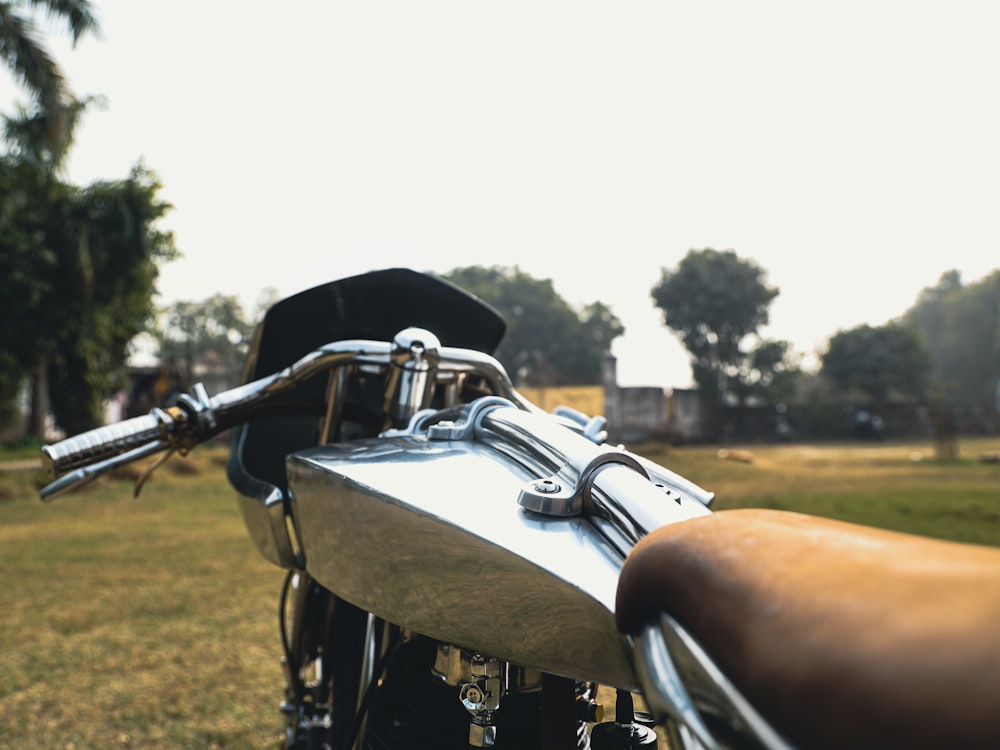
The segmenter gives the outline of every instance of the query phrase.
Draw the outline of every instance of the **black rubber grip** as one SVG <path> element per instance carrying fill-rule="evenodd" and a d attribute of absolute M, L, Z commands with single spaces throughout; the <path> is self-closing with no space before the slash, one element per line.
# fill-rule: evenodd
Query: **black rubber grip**
<path fill-rule="evenodd" d="M 165 437 L 173 421 L 167 413 L 160 410 L 155 410 L 148 414 L 98 428 L 41 448 L 43 466 L 54 474 L 92 464 Z"/>

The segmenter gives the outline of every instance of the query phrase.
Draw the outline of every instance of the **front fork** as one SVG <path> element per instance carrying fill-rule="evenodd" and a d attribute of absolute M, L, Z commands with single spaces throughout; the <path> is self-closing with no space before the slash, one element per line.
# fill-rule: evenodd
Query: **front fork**
<path fill-rule="evenodd" d="M 283 747 L 289 750 L 319 750 L 325 748 L 342 748 L 361 729 L 355 726 L 362 695 L 361 682 L 367 651 L 368 613 L 335 596 L 317 583 L 304 571 L 291 571 L 287 577 L 283 588 L 279 616 L 284 654 L 285 698 L 282 709 L 286 721 Z"/>

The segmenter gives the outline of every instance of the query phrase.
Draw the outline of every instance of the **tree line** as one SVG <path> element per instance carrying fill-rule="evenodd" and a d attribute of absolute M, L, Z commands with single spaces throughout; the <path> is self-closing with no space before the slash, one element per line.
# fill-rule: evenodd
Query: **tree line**
<path fill-rule="evenodd" d="M 801 370 L 801 357 L 787 342 L 763 340 L 757 331 L 769 322 L 769 306 L 780 290 L 768 286 L 763 268 L 731 251 L 691 250 L 674 270 L 663 269 L 661 279 L 652 293 L 667 326 L 674 330 L 689 351 L 694 379 L 711 409 L 715 435 L 722 434 L 725 411 L 747 406 L 774 407 L 797 403 L 802 411 L 813 411 L 822 431 L 829 432 L 837 410 L 849 409 L 859 419 L 878 419 L 857 425 L 867 430 L 881 430 L 884 414 L 904 408 L 921 411 L 925 424 L 939 434 L 953 433 L 964 416 L 964 428 L 995 431 L 1000 403 L 1000 269 L 974 284 L 963 285 L 958 270 L 945 272 L 937 284 L 920 291 L 913 306 L 882 326 L 863 325 L 831 334 L 816 373 Z"/>
<path fill-rule="evenodd" d="M 898 408 L 924 408 L 935 423 L 962 413 L 991 416 L 1000 365 L 1000 271 L 966 287 L 955 270 L 945 273 L 937 284 L 920 292 L 911 308 L 882 326 L 863 325 L 833 333 L 816 372 L 801 368 L 802 355 L 786 341 L 764 338 L 758 331 L 769 322 L 769 309 L 780 290 L 769 285 L 763 268 L 729 250 L 690 250 L 674 269 L 664 269 L 649 293 L 669 326 L 688 350 L 694 381 L 708 408 L 713 431 L 721 436 L 727 419 L 740 410 L 786 410 L 790 405 L 834 406 L 835 413 L 850 405 L 858 414 L 885 415 Z M 495 354 L 519 386 L 545 386 L 601 383 L 603 365 L 613 342 L 626 329 L 610 307 L 598 301 L 574 307 L 559 295 L 552 279 L 537 279 L 518 267 L 471 266 L 452 269 L 441 276 L 495 308 L 509 324 L 507 332 Z M 155 330 L 161 356 L 186 361 L 207 355 L 232 362 L 235 371 L 256 317 L 277 297 L 269 289 L 258 303 L 256 315 L 248 316 L 235 297 L 218 295 L 203 302 L 179 302 L 164 311 Z M 815 417 L 814 421 L 842 419 L 842 413 Z"/>

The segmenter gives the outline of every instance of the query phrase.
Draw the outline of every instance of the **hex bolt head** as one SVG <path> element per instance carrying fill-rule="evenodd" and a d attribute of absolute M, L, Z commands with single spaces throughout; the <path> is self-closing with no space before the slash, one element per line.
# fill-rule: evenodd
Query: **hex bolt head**
<path fill-rule="evenodd" d="M 483 706 L 485 702 L 485 697 L 481 689 L 476 684 L 465 684 L 461 690 L 460 699 L 463 705 L 467 710 L 474 711 L 480 710 Z"/>
<path fill-rule="evenodd" d="M 561 491 L 561 486 L 553 479 L 548 478 L 534 482 L 533 489 L 537 492 L 543 494 L 552 494 Z"/>

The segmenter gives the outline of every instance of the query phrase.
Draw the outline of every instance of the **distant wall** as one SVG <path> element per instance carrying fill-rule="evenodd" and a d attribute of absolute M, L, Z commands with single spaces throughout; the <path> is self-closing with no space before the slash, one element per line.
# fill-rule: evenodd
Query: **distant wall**
<path fill-rule="evenodd" d="M 589 416 L 606 415 L 605 390 L 602 385 L 588 385 L 586 386 L 534 387 L 519 387 L 517 391 L 530 401 L 549 413 L 559 406 L 565 406 L 576 410 Z"/>
<path fill-rule="evenodd" d="M 667 402 L 663 388 L 647 387 L 621 388 L 616 385 L 605 385 L 606 416 L 608 420 L 609 437 L 612 441 L 633 442 L 648 440 L 666 422 Z"/>
<path fill-rule="evenodd" d="M 685 389 L 673 388 L 668 391 L 668 397 L 667 426 L 668 434 L 663 436 L 682 442 L 697 442 L 707 438 L 707 412 L 700 392 L 694 389 Z"/>
<path fill-rule="evenodd" d="M 605 415 L 608 419 L 609 438 L 613 441 L 632 442 L 659 440 L 674 442 L 690 442 L 705 439 L 705 412 L 700 392 L 690 389 L 651 387 L 622 387 L 617 384 L 617 361 L 612 355 L 606 357 L 603 373 L 605 400 Z"/>
<path fill-rule="evenodd" d="M 704 424 L 705 414 L 699 392 L 689 389 L 665 389 L 661 387 L 619 387 L 616 381 L 616 360 L 609 355 L 605 363 L 602 385 L 535 388 L 523 387 L 518 389 L 526 398 L 549 413 L 559 406 L 566 406 L 590 416 L 603 415 L 608 419 L 609 441 L 630 443 L 657 440 L 692 442 L 704 439 L 705 433 Z"/>

